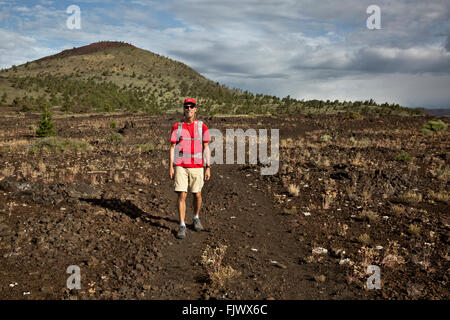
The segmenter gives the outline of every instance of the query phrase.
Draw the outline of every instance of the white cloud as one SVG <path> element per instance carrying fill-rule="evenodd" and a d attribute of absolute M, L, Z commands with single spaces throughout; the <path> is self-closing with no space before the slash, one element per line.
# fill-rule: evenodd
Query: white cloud
<path fill-rule="evenodd" d="M 56 50 L 43 47 L 38 44 L 36 40 L 30 37 L 24 36 L 17 33 L 0 29 L 0 46 L 0 67 L 3 68 L 9 67 L 12 65 L 19 65 L 29 61 L 31 61 L 41 57 L 56 53 Z"/>
<path fill-rule="evenodd" d="M 30 10 L 30 8 L 26 7 L 18 7 L 14 8 L 15 11 L 22 12 L 29 12 Z"/>
<path fill-rule="evenodd" d="M 384 103 L 383 97 L 390 102 L 423 104 L 427 98 L 434 105 L 448 103 L 449 97 L 441 82 L 447 85 L 450 72 L 449 40 L 450 30 L 450 3 L 445 0 L 436 0 L 424 2 L 377 0 L 381 9 L 382 29 L 373 31 L 366 29 L 366 8 L 373 2 L 369 0 L 316 1 L 312 0 L 234 0 L 213 2 L 208 0 L 174 0 L 166 2 L 135 0 L 130 2 L 105 0 L 100 2 L 110 4 L 107 9 L 101 7 L 84 10 L 82 4 L 88 0 L 80 0 L 82 11 L 82 30 L 68 30 L 65 25 L 67 14 L 47 7 L 51 1 L 42 0 L 40 5 L 32 7 L 34 17 L 22 21 L 15 33 L 25 38 L 11 40 L 25 51 L 0 58 L 0 62 L 5 66 L 38 54 L 44 50 L 42 43 L 61 43 L 55 50 L 70 48 L 79 43 L 86 44 L 101 40 L 115 40 L 129 42 L 139 47 L 183 61 L 213 80 L 237 87 L 284 96 L 289 94 L 296 98 L 341 99 L 367 99 L 372 97 Z M 160 9 L 173 20 L 165 28 L 164 21 L 158 15 Z M 173 26 L 173 21 L 180 22 L 180 26 Z M 408 92 L 409 86 L 415 89 Z"/>

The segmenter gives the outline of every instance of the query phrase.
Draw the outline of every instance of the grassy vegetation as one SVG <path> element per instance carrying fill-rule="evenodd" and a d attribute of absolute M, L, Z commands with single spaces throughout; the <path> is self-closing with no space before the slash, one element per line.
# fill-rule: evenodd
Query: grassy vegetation
<path fill-rule="evenodd" d="M 320 137 L 320 141 L 323 142 L 327 142 L 331 140 L 333 138 L 329 135 L 324 135 Z"/>
<path fill-rule="evenodd" d="M 362 244 L 365 245 L 369 245 L 371 243 L 371 239 L 369 234 L 365 233 L 363 234 L 362 234 L 358 237 L 358 241 Z"/>
<path fill-rule="evenodd" d="M 367 221 L 372 223 L 378 221 L 379 219 L 379 215 L 376 213 L 370 210 L 365 210 L 360 213 L 360 218 L 362 219 L 366 219 Z"/>
<path fill-rule="evenodd" d="M 294 184 L 290 184 L 288 187 L 288 192 L 291 196 L 295 196 L 295 197 L 299 195 L 300 191 L 300 190 L 299 186 Z"/>
<path fill-rule="evenodd" d="M 298 211 L 296 206 L 294 206 L 292 207 L 288 209 L 289 208 L 284 208 L 283 211 L 284 214 L 289 215 L 293 215 L 297 213 Z"/>
<path fill-rule="evenodd" d="M 223 287 L 227 280 L 241 274 L 237 271 L 230 266 L 223 266 L 223 259 L 225 255 L 227 249 L 227 245 L 220 245 L 217 247 L 213 248 L 206 244 L 206 247 L 202 254 L 201 259 L 201 263 L 205 269 L 209 277 L 210 282 L 212 287 Z"/>
<path fill-rule="evenodd" d="M 107 138 L 107 140 L 108 142 L 113 144 L 116 145 L 122 142 L 123 142 L 124 138 L 120 133 L 111 133 Z"/>
<path fill-rule="evenodd" d="M 30 145 L 29 151 L 32 153 L 37 153 L 45 150 L 53 152 L 60 152 L 68 150 L 75 151 L 82 151 L 90 149 L 90 145 L 87 142 L 64 138 L 56 137 L 47 137 L 45 138 L 39 139 Z"/>
<path fill-rule="evenodd" d="M 139 144 L 135 145 L 135 148 L 141 152 L 148 152 L 154 150 L 154 148 L 155 148 L 153 144 L 149 143 L 147 144 Z"/>
<path fill-rule="evenodd" d="M 410 224 L 408 230 L 409 233 L 413 236 L 418 237 L 420 235 L 421 229 L 420 227 L 414 224 Z"/>
<path fill-rule="evenodd" d="M 397 155 L 395 159 L 397 160 L 395 161 L 406 162 L 410 162 L 412 159 L 410 155 L 406 152 L 401 152 L 401 153 Z"/>
<path fill-rule="evenodd" d="M 401 197 L 398 198 L 404 202 L 410 204 L 414 204 L 418 203 L 422 201 L 422 194 L 413 192 L 414 191 L 409 191 L 405 193 L 399 196 Z"/>
<path fill-rule="evenodd" d="M 432 135 L 440 131 L 445 131 L 447 128 L 447 124 L 440 120 L 436 121 L 432 120 L 425 124 L 421 130 L 421 133 L 424 135 Z"/>

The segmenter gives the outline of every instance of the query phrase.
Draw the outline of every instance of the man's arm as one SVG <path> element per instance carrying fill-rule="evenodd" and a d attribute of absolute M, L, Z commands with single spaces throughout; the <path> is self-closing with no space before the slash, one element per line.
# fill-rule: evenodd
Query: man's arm
<path fill-rule="evenodd" d="M 206 158 L 205 166 L 210 166 L 211 162 L 210 161 L 210 155 L 209 142 L 203 142 L 203 152 L 204 158 Z M 208 167 L 205 172 L 205 180 L 209 180 L 210 178 L 210 168 Z"/>
<path fill-rule="evenodd" d="M 177 143 L 171 143 L 171 146 L 169 152 L 169 171 L 170 179 L 173 179 L 174 177 L 174 165 L 173 167 L 174 161 L 174 151 L 176 144 Z"/>

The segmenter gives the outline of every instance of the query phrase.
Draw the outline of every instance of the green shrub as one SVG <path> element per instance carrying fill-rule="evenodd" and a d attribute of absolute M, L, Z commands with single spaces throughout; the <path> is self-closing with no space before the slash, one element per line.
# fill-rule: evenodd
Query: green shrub
<path fill-rule="evenodd" d="M 154 149 L 154 145 L 150 143 L 148 144 L 139 144 L 135 145 L 135 148 L 139 150 L 141 152 L 148 152 L 153 150 Z"/>
<path fill-rule="evenodd" d="M 437 132 L 441 131 L 445 131 L 447 128 L 447 124 L 440 120 L 436 121 L 432 120 L 425 124 L 421 130 L 421 133 L 424 135 L 431 135 Z"/>
<path fill-rule="evenodd" d="M 413 236 L 418 237 L 420 235 L 421 229 L 420 227 L 414 224 L 410 224 L 408 230 L 409 233 Z"/>
<path fill-rule="evenodd" d="M 331 140 L 333 138 L 329 135 L 325 134 L 326 135 L 322 135 L 320 138 L 320 141 L 323 142 L 327 142 Z"/>
<path fill-rule="evenodd" d="M 371 210 L 364 210 L 359 214 L 359 218 L 363 220 L 366 220 L 373 223 L 379 220 L 379 215 L 375 212 Z"/>
<path fill-rule="evenodd" d="M 84 151 L 82 150 L 90 149 L 90 145 L 84 141 L 79 141 L 66 138 L 54 137 L 47 137 L 38 140 L 33 144 L 32 144 L 29 151 L 32 153 L 36 153 L 43 150 L 54 151 L 59 152 L 67 150 Z"/>
<path fill-rule="evenodd" d="M 110 123 L 110 128 L 111 128 L 115 129 L 117 126 L 117 124 L 113 119 Z"/>
<path fill-rule="evenodd" d="M 420 131 L 422 135 L 426 136 L 430 136 L 434 134 L 434 132 L 428 129 L 424 128 L 423 127 Z"/>
<path fill-rule="evenodd" d="M 369 234 L 365 233 L 363 234 L 362 234 L 358 237 L 358 241 L 363 244 L 365 245 L 369 245 L 371 243 L 371 239 Z"/>
<path fill-rule="evenodd" d="M 297 209 L 296 206 L 291 207 L 290 209 L 286 208 L 283 209 L 283 213 L 287 215 L 292 215 L 297 213 Z"/>
<path fill-rule="evenodd" d="M 38 129 L 36 130 L 36 134 L 40 137 L 47 137 L 56 135 L 56 133 L 54 129 L 53 130 L 54 124 L 52 119 L 52 115 L 50 111 L 46 106 L 43 111 L 41 119 L 38 124 Z"/>
<path fill-rule="evenodd" d="M 108 136 L 107 141 L 113 144 L 117 144 L 121 143 L 124 139 L 124 137 L 119 133 L 112 133 Z"/>
<path fill-rule="evenodd" d="M 350 119 L 362 119 L 365 117 L 360 114 L 360 113 L 352 111 L 353 112 L 347 112 L 346 111 L 345 118 Z"/>
<path fill-rule="evenodd" d="M 396 156 L 395 160 L 397 161 L 406 162 L 410 162 L 412 160 L 411 156 L 407 153 L 406 152 L 402 152 Z"/>

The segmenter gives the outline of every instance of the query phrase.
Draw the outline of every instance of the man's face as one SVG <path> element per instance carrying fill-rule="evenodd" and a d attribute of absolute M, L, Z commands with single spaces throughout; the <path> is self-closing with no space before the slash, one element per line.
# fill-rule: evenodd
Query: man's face
<path fill-rule="evenodd" d="M 189 118 L 193 117 L 196 111 L 196 106 L 193 104 L 189 103 L 184 105 L 184 115 Z"/>

